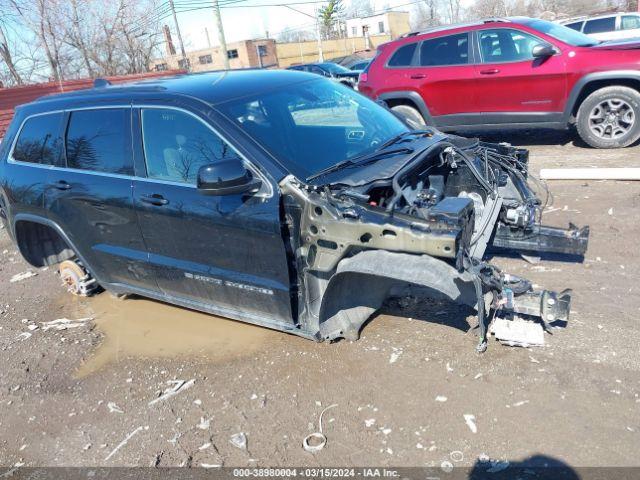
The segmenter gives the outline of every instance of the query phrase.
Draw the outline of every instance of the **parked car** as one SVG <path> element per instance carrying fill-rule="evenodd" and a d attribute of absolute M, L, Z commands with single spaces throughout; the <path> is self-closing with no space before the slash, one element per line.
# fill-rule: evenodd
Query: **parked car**
<path fill-rule="evenodd" d="M 527 184 L 527 150 L 446 135 L 435 130 L 411 131 L 389 111 L 357 93 L 316 76 L 298 72 L 249 70 L 200 74 L 56 95 L 19 107 L 0 148 L 0 216 L 23 257 L 35 267 L 59 264 L 60 274 L 72 293 L 89 294 L 99 286 L 118 295 L 131 293 L 300 335 L 314 340 L 357 339 L 362 325 L 379 307 L 392 290 L 412 285 L 425 287 L 435 295 L 478 308 L 483 350 L 490 309 L 508 317 L 514 313 L 546 323 L 569 316 L 569 292 L 534 291 L 528 281 L 507 275 L 482 259 L 486 247 L 585 254 L 588 230 L 549 228 L 537 224 L 541 203 Z"/>
<path fill-rule="evenodd" d="M 357 85 L 358 77 L 360 72 L 351 70 L 335 63 L 331 62 L 324 62 L 322 63 L 301 64 L 288 67 L 289 70 L 294 70 L 307 72 L 319 75 L 333 80 L 352 88 Z"/>
<path fill-rule="evenodd" d="M 382 45 L 377 56 L 360 78 L 359 91 L 372 98 L 383 101 L 415 127 L 434 125 L 445 131 L 515 128 L 549 128 L 564 129 L 574 124 L 581 138 L 594 148 L 614 148 L 628 146 L 640 138 L 640 42 L 600 42 L 567 27 L 540 19 L 512 18 L 444 28 L 410 36 Z"/>
<path fill-rule="evenodd" d="M 349 69 L 355 71 L 361 72 L 361 71 L 365 70 L 371 61 L 370 59 L 366 60 L 365 60 L 357 62 L 349 66 Z"/>
<path fill-rule="evenodd" d="M 557 22 L 572 29 L 586 34 L 598 40 L 604 41 L 640 38 L 640 13 L 617 13 L 615 14 L 603 15 L 591 17 L 586 16 L 562 20 Z"/>

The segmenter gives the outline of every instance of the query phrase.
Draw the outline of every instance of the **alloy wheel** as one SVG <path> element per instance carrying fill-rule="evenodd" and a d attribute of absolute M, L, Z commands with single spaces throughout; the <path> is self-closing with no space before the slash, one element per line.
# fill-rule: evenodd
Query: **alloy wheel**
<path fill-rule="evenodd" d="M 613 98 L 598 103 L 591 111 L 589 115 L 589 127 L 592 133 L 600 138 L 607 139 L 616 139 L 624 136 L 632 129 L 635 123 L 636 119 L 634 111 L 630 104 L 623 100 L 618 98 Z"/>

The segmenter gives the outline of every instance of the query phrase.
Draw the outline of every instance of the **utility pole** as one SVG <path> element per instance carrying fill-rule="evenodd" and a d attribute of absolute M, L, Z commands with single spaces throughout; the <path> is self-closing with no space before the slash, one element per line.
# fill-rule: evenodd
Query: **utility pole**
<path fill-rule="evenodd" d="M 227 47 L 221 15 L 218 0 L 213 0 L 213 12 L 215 19 L 217 28 L 218 36 L 218 40 L 220 47 L 220 52 L 222 55 L 225 69 L 228 70 L 230 69 Z"/>
<path fill-rule="evenodd" d="M 319 62 L 324 62 L 323 48 L 322 44 L 322 40 L 320 22 L 320 18 L 318 13 L 316 9 L 316 32 L 318 44 L 318 54 Z"/>
<path fill-rule="evenodd" d="M 183 62 L 187 70 L 189 69 L 189 63 L 186 54 L 178 22 L 174 4 L 173 0 L 169 0 L 170 9 L 171 9 L 178 38 L 182 57 Z"/>

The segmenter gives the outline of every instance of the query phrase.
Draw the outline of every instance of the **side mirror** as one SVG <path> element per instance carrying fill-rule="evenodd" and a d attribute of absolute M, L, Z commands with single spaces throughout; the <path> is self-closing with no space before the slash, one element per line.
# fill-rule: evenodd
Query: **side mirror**
<path fill-rule="evenodd" d="M 547 58 L 557 53 L 557 51 L 552 45 L 546 44 L 536 44 L 532 49 L 532 56 L 535 58 Z"/>
<path fill-rule="evenodd" d="M 244 193 L 254 193 L 258 191 L 261 185 L 261 181 L 255 178 L 250 170 L 246 168 L 242 161 L 238 159 L 232 159 L 202 166 L 198 171 L 197 180 L 197 187 L 199 192 L 209 195 L 228 195 Z"/>

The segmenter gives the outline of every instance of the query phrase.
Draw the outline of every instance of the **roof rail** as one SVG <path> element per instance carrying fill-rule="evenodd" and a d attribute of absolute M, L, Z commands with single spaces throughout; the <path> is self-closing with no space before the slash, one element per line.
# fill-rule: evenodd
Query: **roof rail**
<path fill-rule="evenodd" d="M 96 78 L 93 83 L 93 86 L 96 88 L 101 88 L 106 87 L 111 85 L 111 83 L 109 80 L 102 78 Z"/>
<path fill-rule="evenodd" d="M 562 18 L 557 18 L 556 21 L 559 22 L 568 22 L 585 20 L 589 18 L 589 15 L 581 15 L 577 16 L 573 16 Z"/>
<path fill-rule="evenodd" d="M 482 24 L 483 23 L 487 23 L 498 22 L 507 23 L 511 21 L 507 18 L 501 17 L 488 17 L 481 19 Z"/>
<path fill-rule="evenodd" d="M 482 24 L 487 23 L 497 22 L 508 23 L 512 21 L 508 18 L 498 17 L 488 17 L 474 22 L 462 22 L 450 24 L 438 25 L 428 27 L 423 30 L 419 31 L 415 31 L 406 33 L 400 36 L 400 38 L 406 38 L 411 37 L 422 34 L 448 30 L 451 29 L 463 27 L 468 27 Z"/>

